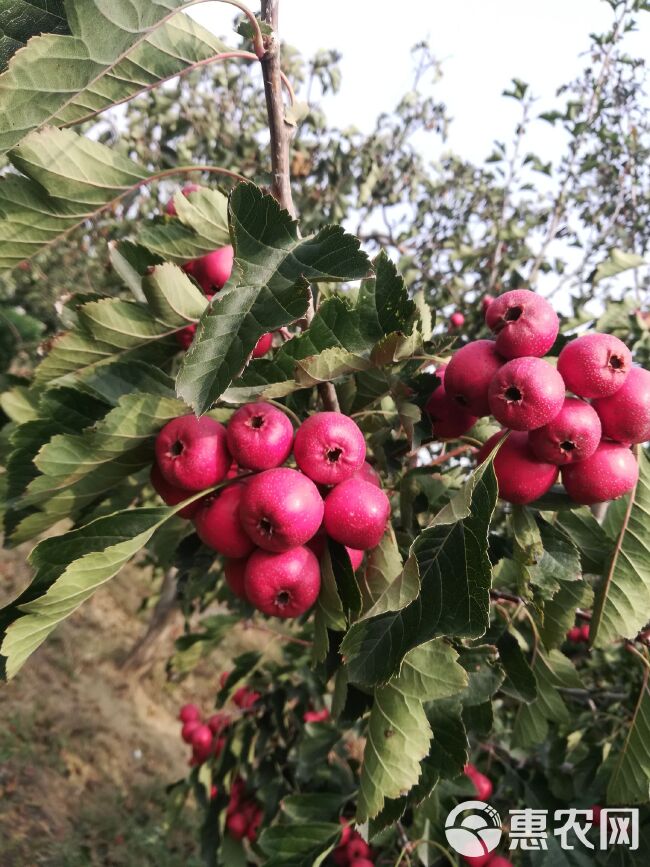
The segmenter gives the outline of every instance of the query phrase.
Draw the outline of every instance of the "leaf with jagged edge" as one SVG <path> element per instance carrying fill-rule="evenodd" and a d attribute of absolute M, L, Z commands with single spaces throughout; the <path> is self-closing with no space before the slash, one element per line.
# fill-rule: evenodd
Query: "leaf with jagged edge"
<path fill-rule="evenodd" d="M 405 657 L 400 675 L 394 678 L 386 685 L 375 689 L 375 695 L 369 721 L 360 780 L 357 820 L 363 822 L 378 815 L 387 799 L 397 798 L 417 783 L 421 773 L 420 762 L 428 755 L 432 732 L 423 707 L 424 702 L 445 698 L 460 692 L 467 685 L 467 676 L 457 661 L 458 656 L 451 646 L 438 640 L 426 643 L 410 651 Z"/>
<path fill-rule="evenodd" d="M 404 569 L 402 558 L 397 543 L 392 525 L 390 525 L 378 546 L 369 553 L 364 571 L 360 580 L 360 586 L 364 603 L 363 618 L 373 617 L 386 611 L 399 611 L 417 597 L 419 590 L 419 576 L 416 568 Z"/>
<path fill-rule="evenodd" d="M 207 305 L 207 301 L 200 291 L 182 270 L 170 263 L 154 267 L 151 273 L 143 279 L 142 286 L 148 304 L 109 298 L 84 304 L 78 309 L 78 327 L 54 339 L 50 353 L 36 369 L 35 382 L 42 384 L 64 383 L 73 380 L 77 385 L 79 376 L 92 375 L 99 366 L 116 361 L 144 361 L 153 364 L 165 362 L 180 350 L 173 335 L 182 327 L 197 320 Z M 158 317 L 152 316 L 152 310 Z"/>
<path fill-rule="evenodd" d="M 620 752 L 616 758 L 607 789 L 607 804 L 646 804 L 650 798 L 650 691 L 646 672 L 628 732 Z"/>
<path fill-rule="evenodd" d="M 235 279 L 215 297 L 199 323 L 194 342 L 184 357 L 177 379 L 177 393 L 199 413 L 205 412 L 224 392 L 242 372 L 259 338 L 264 334 L 290 324 L 305 314 L 309 306 L 310 282 L 354 280 L 363 277 L 369 269 L 369 260 L 360 250 L 358 240 L 338 226 L 330 226 L 307 238 L 300 239 L 297 224 L 275 200 L 251 184 L 239 184 L 231 195 L 229 204 L 231 235 L 235 249 Z"/>
<path fill-rule="evenodd" d="M 639 479 L 630 497 L 609 568 L 605 576 L 596 587 L 593 615 L 590 625 L 590 643 L 601 648 L 622 637 L 632 639 L 646 625 L 650 610 L 650 547 L 647 530 L 650 519 L 650 460 L 644 450 L 639 450 Z"/>
<path fill-rule="evenodd" d="M 206 58 L 219 42 L 210 39 L 207 48 L 203 42 L 208 37 L 202 29 L 186 25 L 196 37 L 196 47 L 189 36 L 183 39 L 181 23 L 157 40 L 151 35 L 189 3 L 185 0 L 111 0 L 110 4 L 90 0 L 80 3 L 67 0 L 65 7 L 70 36 L 49 33 L 33 37 L 25 47 L 14 54 L 0 78 L 2 109 L 0 124 L 0 153 L 5 153 L 31 131 L 45 125 L 82 120 L 90 111 L 107 108 L 115 102 L 135 94 L 145 86 L 181 71 L 187 65 L 182 53 L 194 50 L 202 52 L 198 57 L 191 55 L 191 60 Z M 154 44 L 152 50 L 142 47 L 149 39 Z M 175 40 L 183 44 L 172 48 Z M 156 75 L 156 67 L 160 67 L 160 76 Z M 136 86 L 134 76 L 141 79 Z"/>
<path fill-rule="evenodd" d="M 10 269 L 33 256 L 71 230 L 146 182 L 153 173 L 114 149 L 66 129 L 47 127 L 27 136 L 22 143 L 9 153 L 9 159 L 23 175 L 7 174 L 0 185 L 0 271 Z M 206 189 L 192 194 L 192 203 L 186 200 L 180 207 L 183 217 L 160 224 L 143 224 L 139 234 L 151 241 L 152 249 L 178 262 L 204 254 L 229 242 L 225 222 L 225 196 L 219 190 Z"/>
<path fill-rule="evenodd" d="M 487 552 L 487 534 L 497 497 L 496 481 L 491 460 L 483 464 L 450 503 L 444 507 L 411 546 L 410 560 L 416 559 L 420 582 L 420 593 L 416 599 L 400 611 L 389 611 L 353 624 L 343 640 L 340 651 L 348 666 L 351 681 L 363 684 L 382 684 L 399 672 L 404 655 L 413 648 L 438 636 L 449 635 L 477 638 L 485 633 L 489 617 L 489 591 L 491 580 L 491 568 Z"/>
<path fill-rule="evenodd" d="M 33 580 L 21 595 L 0 611 L 0 662 L 3 678 L 10 679 L 59 623 L 71 614 L 104 583 L 116 574 L 151 538 L 156 530 L 169 518 L 182 508 L 184 503 L 172 508 L 135 508 L 98 519 L 82 527 L 42 541 L 31 552 L 29 560 L 36 570 Z"/>
<path fill-rule="evenodd" d="M 559 647 L 566 639 L 566 633 L 574 625 L 576 608 L 590 609 L 593 602 L 593 588 L 583 580 L 577 581 L 563 582 L 559 590 L 552 599 L 544 601 L 542 622 L 539 627 L 540 636 L 548 649 Z"/>
<path fill-rule="evenodd" d="M 310 822 L 302 821 L 285 825 L 276 825 L 264 829 L 260 837 L 259 846 L 265 854 L 264 864 L 268 867 L 319 867 L 338 841 L 341 834 L 341 824 L 311 821 Z"/>
<path fill-rule="evenodd" d="M 44 33 L 69 34 L 69 28 L 65 13 L 63 0 L 0 0 L 0 72 L 4 72 L 9 61 L 16 51 L 24 46 L 31 37 Z"/>
<path fill-rule="evenodd" d="M 360 288 L 356 306 L 359 312 L 359 324 L 362 335 L 372 344 L 382 340 L 385 336 L 393 333 L 411 331 L 416 309 L 415 303 L 409 299 L 403 278 L 399 275 L 395 266 L 383 249 L 373 261 L 374 277 L 363 281 Z"/>

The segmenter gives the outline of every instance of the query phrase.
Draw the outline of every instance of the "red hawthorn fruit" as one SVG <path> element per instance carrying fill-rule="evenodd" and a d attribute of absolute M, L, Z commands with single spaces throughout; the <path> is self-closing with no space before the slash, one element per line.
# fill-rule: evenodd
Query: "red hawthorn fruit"
<path fill-rule="evenodd" d="M 325 721 L 330 718 L 330 712 L 326 709 L 318 711 L 308 711 L 303 714 L 303 721 L 306 723 L 317 723 Z"/>
<path fill-rule="evenodd" d="M 584 624 L 580 629 L 580 637 L 583 642 L 589 642 L 590 638 L 590 628 L 588 624 Z"/>
<path fill-rule="evenodd" d="M 460 328 L 464 325 L 465 321 L 465 316 L 460 312 L 458 311 L 453 313 L 450 317 L 450 325 L 452 329 L 456 329 Z"/>
<path fill-rule="evenodd" d="M 335 486 L 325 499 L 324 521 L 325 529 L 328 535 L 342 544 L 358 550 L 367 550 L 378 546 L 384 533 L 390 514 L 390 503 L 385 493 L 373 485 L 358 478 L 350 478 Z"/>
<path fill-rule="evenodd" d="M 226 826 L 229 833 L 234 839 L 239 840 L 243 839 L 246 835 L 248 827 L 248 823 L 245 817 L 240 813 L 236 812 L 228 816 L 226 820 Z"/>
<path fill-rule="evenodd" d="M 151 467 L 150 479 L 151 485 L 166 505 L 173 506 L 189 498 L 193 494 L 190 491 L 176 487 L 168 482 L 162 474 L 156 463 Z M 187 505 L 176 514 L 180 517 L 190 520 L 201 506 L 203 500 L 198 500 Z"/>
<path fill-rule="evenodd" d="M 349 860 L 352 861 L 355 859 L 368 858 L 371 853 L 370 847 L 368 845 L 357 832 L 353 832 L 350 841 L 346 847 L 346 853 Z"/>
<path fill-rule="evenodd" d="M 363 434 L 353 419 L 339 412 L 320 412 L 311 416 L 301 424 L 296 434 L 294 445 L 294 455 L 298 466 L 307 477 L 320 484 L 334 485 L 349 479 L 362 468 L 366 454 L 366 444 Z"/>
<path fill-rule="evenodd" d="M 631 490 L 637 482 L 639 469 L 637 459 L 627 446 L 603 440 L 592 456 L 578 464 L 566 464 L 562 469 L 562 480 L 569 497 L 576 502 L 585 505 L 616 499 Z"/>
<path fill-rule="evenodd" d="M 486 853 L 481 855 L 475 856 L 463 856 L 463 860 L 471 867 L 485 867 L 490 864 L 492 857 L 492 853 Z"/>
<path fill-rule="evenodd" d="M 239 559 L 227 559 L 224 565 L 224 574 L 226 582 L 228 586 L 235 596 L 247 601 L 245 589 L 245 573 L 247 558 L 241 558 Z"/>
<path fill-rule="evenodd" d="M 563 379 L 554 367 L 547 362 L 537 357 L 522 357 L 513 359 L 502 366 L 497 372 L 490 383 L 488 394 L 489 403 L 492 414 L 503 426 L 512 430 L 527 431 L 547 425 L 555 419 L 562 409 L 565 399 L 565 385 Z"/>
<path fill-rule="evenodd" d="M 243 710 L 251 709 L 261 697 L 259 692 L 248 690 L 248 687 L 240 687 L 234 694 L 232 698 L 234 704 Z"/>
<path fill-rule="evenodd" d="M 603 436 L 624 444 L 641 443 L 650 439 L 650 371 L 634 366 L 630 371 L 623 385 L 611 396 L 593 400 L 593 406 L 601 420 Z"/>
<path fill-rule="evenodd" d="M 613 395 L 623 386 L 632 367 L 632 354 L 623 342 L 613 335 L 596 333 L 591 333 L 578 338 L 566 344 L 558 357 L 558 369 L 564 380 L 568 390 L 583 398 L 603 398 Z"/>
<path fill-rule="evenodd" d="M 472 764 L 468 763 L 464 769 L 464 774 L 472 781 L 478 798 L 485 801 L 489 799 L 493 791 L 493 785 L 490 779 L 482 773 Z"/>
<path fill-rule="evenodd" d="M 291 453 L 294 434 L 293 427 L 288 417 L 276 407 L 264 402 L 253 402 L 240 407 L 233 415 L 227 427 L 228 446 L 231 454 L 241 467 L 252 470 L 261 471 L 281 466 Z"/>
<path fill-rule="evenodd" d="M 189 703 L 182 706 L 179 712 L 178 719 L 184 723 L 201 719 L 201 712 L 197 705 L 192 703 Z"/>
<path fill-rule="evenodd" d="M 200 491 L 222 481 L 231 465 L 231 459 L 227 449 L 225 427 L 207 415 L 197 419 L 193 414 L 170 420 L 156 436 L 155 447 L 157 465 L 166 481 L 175 486 L 190 491 Z"/>
<path fill-rule="evenodd" d="M 574 626 L 569 629 L 566 635 L 567 640 L 572 643 L 579 643 L 582 639 L 582 629 L 578 626 Z"/>
<path fill-rule="evenodd" d="M 185 722 L 181 731 L 181 736 L 184 742 L 192 745 L 194 732 L 202 726 L 199 718 Z"/>
<path fill-rule="evenodd" d="M 229 727 L 231 720 L 230 716 L 227 713 L 219 712 L 214 714 L 207 720 L 207 724 L 213 733 L 217 735 Z"/>
<path fill-rule="evenodd" d="M 477 422 L 477 417 L 473 415 L 466 409 L 450 398 L 445 391 L 444 376 L 446 365 L 436 369 L 436 374 L 441 380 L 440 384 L 431 394 L 425 406 L 425 410 L 432 424 L 432 431 L 435 436 L 442 439 L 452 439 L 460 436 L 468 431 Z"/>
<path fill-rule="evenodd" d="M 309 610 L 316 601 L 320 591 L 321 581 L 319 561 L 312 551 L 306 547 L 302 546 L 278 553 L 273 553 L 259 549 L 250 556 L 245 571 L 245 589 L 248 600 L 259 610 L 268 615 L 284 618 L 295 618 Z"/>
<path fill-rule="evenodd" d="M 350 820 L 343 817 L 340 817 L 339 821 L 342 827 L 340 840 L 338 845 L 345 848 L 350 840 L 352 833 L 352 828 L 350 824 Z"/>
<path fill-rule="evenodd" d="M 527 289 L 508 291 L 495 299 L 487 308 L 485 318 L 487 326 L 496 336 L 496 348 L 499 354 L 509 359 L 531 356 L 540 357 L 546 354 L 555 341 L 559 330 L 559 320 L 551 304 L 541 296 Z"/>
<path fill-rule="evenodd" d="M 193 341 L 197 328 L 196 324 L 190 324 L 174 333 L 175 339 L 182 349 L 187 350 Z"/>
<path fill-rule="evenodd" d="M 565 398 L 563 406 L 558 415 L 545 426 L 529 431 L 529 444 L 536 457 L 541 460 L 560 465 L 579 462 L 591 456 L 598 447 L 601 437 L 601 422 L 595 410 L 585 401 L 573 398 Z"/>
<path fill-rule="evenodd" d="M 268 333 L 261 336 L 257 342 L 252 352 L 252 358 L 256 359 L 262 357 L 268 353 L 272 346 L 273 340 L 273 333 Z"/>
<path fill-rule="evenodd" d="M 192 193 L 203 188 L 201 186 L 195 183 L 187 183 L 182 187 L 181 192 L 183 196 L 187 197 Z M 173 195 L 168 201 L 165 207 L 165 212 L 168 216 L 177 217 L 177 212 L 176 208 Z"/>
<path fill-rule="evenodd" d="M 446 367 L 444 384 L 446 394 L 468 412 L 477 417 L 485 416 L 490 414 L 488 391 L 490 383 L 497 371 L 504 363 L 504 358 L 498 354 L 495 342 L 491 340 L 476 340 L 457 350 Z"/>
<path fill-rule="evenodd" d="M 535 501 L 549 490 L 558 478 L 559 469 L 557 465 L 538 461 L 530 450 L 527 433 L 512 431 L 502 444 L 494 460 L 494 469 L 497 479 L 500 497 L 509 503 L 524 504 Z M 487 458 L 506 431 L 501 430 L 488 439 L 476 455 L 478 465 Z M 568 466 L 581 466 L 577 464 Z"/>

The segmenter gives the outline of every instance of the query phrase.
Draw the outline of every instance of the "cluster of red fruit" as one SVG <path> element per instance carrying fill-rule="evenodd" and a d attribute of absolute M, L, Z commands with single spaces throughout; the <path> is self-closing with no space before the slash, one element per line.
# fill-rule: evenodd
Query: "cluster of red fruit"
<path fill-rule="evenodd" d="M 221 290 L 231 276 L 234 257 L 234 251 L 232 245 L 227 245 L 198 258 L 188 261 L 181 268 L 197 282 L 208 299 L 212 298 L 214 294 Z M 196 332 L 196 325 L 192 324 L 176 332 L 176 340 L 185 351 L 191 344 Z M 272 346 L 273 336 L 270 332 L 260 337 L 252 353 L 252 358 L 259 358 L 266 354 Z M 187 197 L 192 193 L 203 189 L 199 184 L 189 183 L 184 186 L 181 191 L 183 195 Z M 166 214 L 171 217 L 177 217 L 177 212 L 173 198 L 166 203 L 165 210 Z"/>
<path fill-rule="evenodd" d="M 196 704 L 185 704 L 180 710 L 178 718 L 182 723 L 181 737 L 183 741 L 192 747 L 192 756 L 190 760 L 190 766 L 201 765 L 213 755 L 218 757 L 222 751 L 225 744 L 225 738 L 223 734 L 231 722 L 230 715 L 223 713 L 216 713 L 203 722 L 201 711 Z"/>
<path fill-rule="evenodd" d="M 226 827 L 230 835 L 237 840 L 247 839 L 251 842 L 255 842 L 263 816 L 263 810 L 253 797 L 247 796 L 245 783 L 240 777 L 233 781 L 231 789 L 229 802 L 226 813 Z"/>
<path fill-rule="evenodd" d="M 492 781 L 472 764 L 468 763 L 464 768 L 464 773 L 473 783 L 477 798 L 482 801 L 486 801 L 491 797 L 493 790 L 493 786 Z M 505 867 L 512 867 L 511 861 L 499 855 L 492 853 L 487 853 L 483 855 L 472 857 L 465 857 L 464 860 L 472 867 Z"/>
<path fill-rule="evenodd" d="M 337 867 L 374 867 L 374 862 L 372 859 L 372 851 L 368 844 L 364 841 L 360 834 L 352 829 L 348 820 L 342 818 L 340 821 L 343 827 L 339 843 L 333 852 L 332 857 Z"/>
<path fill-rule="evenodd" d="M 571 627 L 568 631 L 566 637 L 570 643 L 588 643 L 590 636 L 590 629 L 588 624 Z"/>
<path fill-rule="evenodd" d="M 467 344 L 454 354 L 449 364 L 435 371 L 443 382 L 431 396 L 426 407 L 436 436 L 449 439 L 465 434 L 481 416 L 493 415 L 504 428 L 492 436 L 478 453 L 479 462 L 485 459 L 507 430 L 511 432 L 499 450 L 494 463 L 501 498 L 513 503 L 528 503 L 544 495 L 557 480 L 561 466 L 563 487 L 575 502 L 589 504 L 615 499 L 634 488 L 638 475 L 638 466 L 630 446 L 650 439 L 650 371 L 633 366 L 630 350 L 616 336 L 592 332 L 566 343 L 555 366 L 541 358 L 554 345 L 559 329 L 559 318 L 548 301 L 528 289 L 509 291 L 485 306 L 486 323 L 497 339 L 480 339 Z"/>
<path fill-rule="evenodd" d="M 210 417 L 183 416 L 166 423 L 155 442 L 156 463 L 151 474 L 152 485 L 165 502 L 171 506 L 230 477 L 232 481 L 220 491 L 182 509 L 179 515 L 192 519 L 202 542 L 226 557 L 225 576 L 232 591 L 266 614 L 286 618 L 299 616 L 315 604 L 321 585 L 319 558 L 329 537 L 346 547 L 354 570 L 360 566 L 365 551 L 375 547 L 382 538 L 390 512 L 390 503 L 373 468 L 367 463 L 365 437 L 352 419 L 338 412 L 318 412 L 302 423 L 295 434 L 290 420 L 278 407 L 260 401 L 242 406 L 232 415 L 227 428 Z M 282 467 L 292 452 L 298 468 Z"/>

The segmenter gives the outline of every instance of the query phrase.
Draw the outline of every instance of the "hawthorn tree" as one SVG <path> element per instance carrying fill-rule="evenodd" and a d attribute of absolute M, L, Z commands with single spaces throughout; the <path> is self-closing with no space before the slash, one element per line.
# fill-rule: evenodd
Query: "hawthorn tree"
<path fill-rule="evenodd" d="M 626 54 L 624 39 L 647 2 L 611 0 L 612 30 L 593 36 L 588 70 L 559 95 L 566 102 L 543 116 L 568 134 L 567 154 L 557 167 L 525 149 L 534 103 L 528 86 L 516 80 L 507 96 L 521 103 L 522 117 L 510 146 L 499 144 L 483 167 L 446 155 L 433 170 L 415 145 L 416 133 L 444 134 L 448 117 L 423 84 L 438 68 L 425 46 L 418 46 L 413 91 L 368 134 L 330 130 L 320 110 L 295 98 L 296 87 L 336 89 L 336 57 L 323 55 L 306 64 L 294 52 L 279 53 L 277 0 L 264 0 L 259 18 L 239 3 L 238 47 L 228 47 L 184 15 L 184 2 L 115 1 L 108 17 L 96 2 L 52 6 L 21 17 L 5 37 L 0 146 L 8 162 L 0 188 L 0 263 L 8 327 L 3 432 L 6 544 L 33 540 L 65 519 L 68 529 L 38 542 L 30 557 L 34 581 L 0 613 L 2 675 L 12 678 L 52 631 L 128 561 L 141 555 L 174 574 L 187 627 L 169 664 L 175 677 L 216 646 L 236 621 L 254 616 L 270 634 L 269 652 L 243 654 L 214 686 L 219 717 L 213 720 L 208 751 L 171 791 L 180 802 L 192 791 L 205 814 L 201 845 L 207 864 L 318 864 L 336 858 L 356 821 L 364 839 L 352 838 L 362 858 L 369 842 L 375 863 L 455 863 L 443 827 L 452 805 L 478 792 L 474 764 L 494 779 L 499 809 L 647 805 L 650 793 L 648 654 L 650 559 L 643 531 L 650 507 L 648 457 L 638 448 L 639 479 L 632 492 L 593 513 L 555 488 L 531 503 L 510 505 L 498 499 L 495 450 L 475 469 L 474 453 L 496 430 L 488 419 L 441 443 L 424 408 L 441 383 L 433 369 L 476 338 L 488 338 L 480 300 L 522 286 L 569 290 L 573 307 L 549 353 L 556 357 L 578 327 L 587 325 L 622 338 L 640 364 L 647 364 L 646 288 L 648 127 L 640 107 L 643 68 Z M 250 401 L 274 402 L 298 426 L 319 410 L 340 411 L 357 423 L 392 507 L 386 532 L 356 571 L 342 543 L 328 541 L 320 559 L 321 591 L 313 611 L 291 622 L 266 619 L 231 591 L 219 557 L 179 515 L 206 491 L 163 507 L 149 481 L 157 434 L 171 420 L 190 413 L 224 423 Z M 236 257 L 231 279 L 210 299 L 186 265 L 231 243 Z M 521 864 L 584 864 L 584 853 L 562 850 L 552 836 L 547 850 L 511 854 Z M 641 812 L 641 846 L 620 863 L 646 863 L 650 823 Z M 103 113 L 128 100 L 125 133 Z M 610 279 L 626 271 L 634 282 L 615 298 Z M 272 353 L 253 359 L 259 339 L 276 332 Z M 33 354 L 40 329 L 62 331 Z M 588 645 L 565 637 L 590 622 Z M 187 327 L 197 329 L 186 352 L 177 337 Z M 595 851 L 589 863 L 609 864 L 613 853 Z M 464 314 L 462 330 L 448 327 L 452 310 Z M 183 196 L 178 187 L 195 180 L 201 188 Z M 160 206 L 171 194 L 175 216 Z M 537 174 L 550 180 L 538 193 Z"/>

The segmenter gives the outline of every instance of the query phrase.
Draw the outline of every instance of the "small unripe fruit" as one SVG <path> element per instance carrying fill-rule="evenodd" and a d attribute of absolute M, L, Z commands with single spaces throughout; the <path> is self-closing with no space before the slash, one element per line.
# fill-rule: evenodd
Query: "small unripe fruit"
<path fill-rule="evenodd" d="M 450 325 L 454 330 L 463 326 L 465 322 L 465 318 L 462 313 L 457 311 L 453 313 L 450 317 Z"/>
<path fill-rule="evenodd" d="M 323 519 L 324 505 L 317 488 L 309 478 L 295 470 L 288 468 L 277 468 L 264 471 L 249 480 L 243 493 L 239 512 L 243 527 L 254 543 L 267 551 L 280 552 L 303 545 L 317 532 Z"/>
<path fill-rule="evenodd" d="M 559 414 L 545 426 L 532 430 L 529 434 L 529 443 L 534 454 L 540 460 L 560 465 L 579 462 L 591 456 L 599 445 L 601 437 L 601 425 L 599 417 L 593 407 L 583 401 L 573 398 L 566 398 Z"/>
<path fill-rule="evenodd" d="M 195 183 L 188 183 L 182 187 L 181 192 L 185 197 L 189 196 L 192 193 L 201 189 L 202 187 Z M 165 207 L 166 214 L 170 216 L 177 216 L 177 212 L 173 197 L 168 200 L 168 201 Z"/>
<path fill-rule="evenodd" d="M 184 741 L 189 744 L 193 744 L 193 735 L 201 726 L 200 719 L 195 719 L 185 722 L 181 731 L 181 736 Z"/>
<path fill-rule="evenodd" d="M 561 351 L 558 360 L 558 370 L 564 379 L 567 389 L 577 395 L 586 398 L 605 398 L 617 392 L 625 382 L 632 367 L 632 355 L 623 342 L 613 335 L 594 333 L 582 336 L 568 343 Z"/>
<path fill-rule="evenodd" d="M 355 478 L 359 478 L 372 484 L 380 488 L 382 487 L 382 483 L 381 478 L 375 469 L 366 461 L 364 461 L 359 470 L 354 473 L 352 477 Z"/>
<path fill-rule="evenodd" d="M 162 474 L 156 463 L 151 468 L 150 479 L 153 488 L 166 505 L 173 506 L 192 496 L 191 492 L 174 486 L 167 481 Z M 177 514 L 180 518 L 191 519 L 201 506 L 203 500 L 198 500 L 182 508 Z"/>
<path fill-rule="evenodd" d="M 586 505 L 616 499 L 632 489 L 638 478 L 638 464 L 631 450 L 622 444 L 603 441 L 591 457 L 577 464 L 567 464 L 562 469 L 562 480 L 568 494 L 575 502 Z"/>
<path fill-rule="evenodd" d="M 276 554 L 261 550 L 255 551 L 248 560 L 245 576 L 245 587 L 248 600 L 259 610 L 268 615 L 284 618 L 295 618 L 310 609 L 318 597 L 321 583 L 319 562 L 311 550 L 305 547 L 298 547 Z"/>
<path fill-rule="evenodd" d="M 273 333 L 268 333 L 261 336 L 257 342 L 252 352 L 252 359 L 260 358 L 267 354 L 270 349 L 271 349 L 273 341 Z"/>
<path fill-rule="evenodd" d="M 428 399 L 425 410 L 430 419 L 434 436 L 444 439 L 459 437 L 470 429 L 477 422 L 477 417 L 473 415 L 447 395 L 444 384 L 444 376 L 446 367 L 441 367 L 435 372 L 442 381 Z"/>
<path fill-rule="evenodd" d="M 230 559 L 225 562 L 224 567 L 224 574 L 226 582 L 233 594 L 239 598 L 246 600 L 244 581 L 245 571 L 247 559 L 243 558 L 240 559 Z"/>
<path fill-rule="evenodd" d="M 231 460 L 226 443 L 226 430 L 220 423 L 207 416 L 196 418 L 193 414 L 174 419 L 166 424 L 158 434 L 155 444 L 156 461 L 165 480 L 175 486 L 190 491 L 199 491 L 216 484 L 223 480 L 231 464 Z"/>
<path fill-rule="evenodd" d="M 545 425 L 552 421 L 561 411 L 565 397 L 565 387 L 563 379 L 553 366 L 536 357 L 523 357 L 511 360 L 498 370 L 489 385 L 489 403 L 492 414 L 501 424 L 513 430 L 522 431 L 531 430 Z"/>
<path fill-rule="evenodd" d="M 201 712 L 197 705 L 192 703 L 187 703 L 180 708 L 178 719 L 184 723 L 201 719 Z"/>
<path fill-rule="evenodd" d="M 444 383 L 446 394 L 459 405 L 473 415 L 478 417 L 490 414 L 488 389 L 492 379 L 505 360 L 497 353 L 495 341 L 489 340 L 478 340 L 467 344 L 456 352 L 446 368 Z"/>
<path fill-rule="evenodd" d="M 327 534 L 337 541 L 351 548 L 365 550 L 376 547 L 383 536 L 390 513 L 390 503 L 385 493 L 373 485 L 353 477 L 337 485 L 326 497 L 325 504 L 324 524 Z"/>
<path fill-rule="evenodd" d="M 354 421 L 340 412 L 321 412 L 313 415 L 302 423 L 296 434 L 294 446 L 294 454 L 298 467 L 311 479 L 319 484 L 333 485 L 348 479 L 360 469 L 365 459 L 366 447 L 364 436 Z"/>
<path fill-rule="evenodd" d="M 650 439 L 650 372 L 642 368 L 632 367 L 624 383 L 616 393 L 609 397 L 594 400 L 593 405 L 601 420 L 603 436 L 622 443 L 641 443 Z"/>
<path fill-rule="evenodd" d="M 283 412 L 270 404 L 261 402 L 244 405 L 234 413 L 227 427 L 227 440 L 230 453 L 242 468 L 260 471 L 279 466 L 286 460 L 291 451 L 293 440 L 293 428 L 290 420 Z"/>
<path fill-rule="evenodd" d="M 204 544 L 229 558 L 237 559 L 246 557 L 253 551 L 254 545 L 242 524 L 239 514 L 239 510 L 245 486 L 239 482 L 228 486 L 214 497 L 210 497 L 206 503 L 198 510 L 193 519 L 197 534 Z"/>
<path fill-rule="evenodd" d="M 467 764 L 464 768 L 464 774 L 473 782 L 477 797 L 481 800 L 488 800 L 493 792 L 493 785 L 490 779 L 476 768 L 473 764 Z"/>
<path fill-rule="evenodd" d="M 227 245 L 193 261 L 191 273 L 206 294 L 210 296 L 221 289 L 226 283 L 230 277 L 232 272 L 234 256 L 234 251 L 232 245 Z"/>
<path fill-rule="evenodd" d="M 486 310 L 486 325 L 496 336 L 496 348 L 500 355 L 510 359 L 528 356 L 542 357 L 553 346 L 559 330 L 559 320 L 551 304 L 541 296 L 527 289 L 520 289 L 507 292 L 495 299 Z"/>
<path fill-rule="evenodd" d="M 498 451 L 493 464 L 499 488 L 499 496 L 505 501 L 516 504 L 525 504 L 536 500 L 549 490 L 558 478 L 559 468 L 554 464 L 538 461 L 530 448 L 527 434 L 515 431 L 510 433 Z M 502 430 L 490 437 L 477 453 L 477 462 L 482 463 L 506 432 Z"/>

